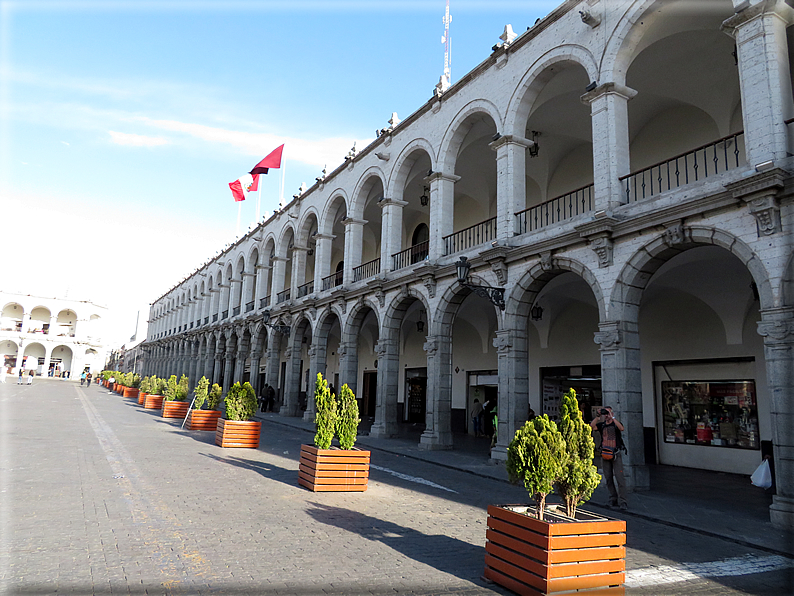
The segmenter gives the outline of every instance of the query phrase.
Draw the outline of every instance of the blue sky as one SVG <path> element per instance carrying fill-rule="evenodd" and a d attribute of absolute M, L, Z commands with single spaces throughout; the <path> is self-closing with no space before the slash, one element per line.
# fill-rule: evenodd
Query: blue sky
<path fill-rule="evenodd" d="M 303 181 L 310 185 L 327 163 L 329 171 L 339 165 L 354 142 L 362 149 L 395 112 L 403 119 L 428 101 L 443 69 L 443 0 L 238 2 L 65 2 L 0 2 L 0 218 L 5 229 L 0 246 L 19 266 L 4 270 L 2 288 L 20 292 L 91 300 L 111 307 L 108 338 L 119 344 L 133 333 L 135 314 L 235 238 L 237 210 L 227 186 L 280 144 L 285 143 L 285 196 L 288 201 Z M 519 35 L 560 2 L 451 0 L 452 83 L 484 60 L 508 22 Z M 262 211 L 272 211 L 278 202 L 280 172 L 273 170 L 263 181 Z M 125 278 L 135 289 L 135 297 L 120 297 L 101 282 L 101 274 Z M 253 199 L 242 204 L 243 231 L 256 218 Z"/>

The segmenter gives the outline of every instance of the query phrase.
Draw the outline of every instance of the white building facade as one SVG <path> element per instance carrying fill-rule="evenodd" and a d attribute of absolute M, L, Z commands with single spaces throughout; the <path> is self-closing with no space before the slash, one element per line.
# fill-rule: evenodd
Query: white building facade
<path fill-rule="evenodd" d="M 626 427 L 628 483 L 636 489 L 648 488 L 648 462 L 750 474 L 766 452 L 773 454 L 778 477 L 771 519 L 780 526 L 794 522 L 794 263 L 792 259 L 793 107 L 790 68 L 794 11 L 784 0 L 695 2 L 687 0 L 587 0 L 566 2 L 517 38 L 506 34 L 486 60 L 449 89 L 440 89 L 410 117 L 383 130 L 375 141 L 151 305 L 147 348 L 147 373 L 204 375 L 226 387 L 238 380 L 277 387 L 281 415 L 313 417 L 313 378 L 321 371 L 336 388 L 346 382 L 358 396 L 362 415 L 373 417 L 372 436 L 393 437 L 403 422 L 424 425 L 419 444 L 427 449 L 453 449 L 455 432 L 471 432 L 468 414 L 474 399 L 498 401 L 498 439 L 491 457 L 504 460 L 507 445 L 532 410 L 554 416 L 562 390 L 576 388 L 587 416 L 600 405 L 611 405 Z M 472 267 L 467 283 L 460 283 L 455 267 L 463 256 Z"/>
<path fill-rule="evenodd" d="M 0 292 L 0 357 L 4 366 L 15 375 L 22 367 L 25 371 L 32 370 L 38 375 L 62 376 L 67 370 L 75 377 L 87 369 L 94 373 L 102 370 L 106 354 L 102 338 L 106 308 L 89 302 Z"/>

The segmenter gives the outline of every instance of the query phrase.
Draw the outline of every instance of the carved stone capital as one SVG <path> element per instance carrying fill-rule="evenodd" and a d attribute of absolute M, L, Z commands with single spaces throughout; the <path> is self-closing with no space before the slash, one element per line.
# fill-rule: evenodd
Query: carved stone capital
<path fill-rule="evenodd" d="M 556 267 L 551 251 L 547 251 L 540 254 L 540 261 L 541 269 L 546 272 L 551 271 Z"/>
<path fill-rule="evenodd" d="M 435 337 L 426 337 L 427 341 L 424 343 L 423 348 L 425 352 L 426 352 L 428 356 L 434 355 L 438 349 L 439 345 L 439 340 Z"/>
<path fill-rule="evenodd" d="M 782 231 L 782 226 L 780 216 L 780 208 L 776 196 L 765 196 L 752 199 L 748 202 L 749 210 L 756 220 L 759 238 L 763 236 L 769 236 Z"/>
<path fill-rule="evenodd" d="M 435 297 L 436 289 L 436 282 L 435 277 L 431 275 L 432 276 L 426 276 L 423 278 L 423 282 L 428 292 L 428 295 L 431 299 Z"/>
<path fill-rule="evenodd" d="M 611 266 L 613 263 L 613 241 L 610 234 L 605 234 L 603 235 L 595 236 L 589 240 L 589 246 L 595 253 L 598 259 L 600 269 Z"/>
<path fill-rule="evenodd" d="M 594 333 L 594 342 L 600 345 L 600 350 L 615 350 L 622 340 L 620 329 L 615 325 L 610 325 L 606 326 L 602 325 L 599 332 Z"/>
<path fill-rule="evenodd" d="M 669 226 L 662 234 L 662 241 L 668 246 L 672 247 L 687 243 L 691 240 L 691 230 L 680 223 Z"/>
<path fill-rule="evenodd" d="M 757 328 L 758 332 L 764 339 L 765 345 L 784 345 L 791 346 L 794 342 L 794 313 L 789 309 L 780 309 L 778 310 L 761 312 L 763 319 L 757 323 Z"/>
<path fill-rule="evenodd" d="M 493 340 L 493 344 L 499 354 L 505 354 L 509 351 L 513 344 L 513 334 L 509 331 L 497 331 L 496 336 Z"/>

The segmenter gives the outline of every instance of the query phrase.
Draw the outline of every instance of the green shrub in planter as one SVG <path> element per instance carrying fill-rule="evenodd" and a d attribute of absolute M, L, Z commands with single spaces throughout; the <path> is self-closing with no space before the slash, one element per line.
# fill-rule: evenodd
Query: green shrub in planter
<path fill-rule="evenodd" d="M 150 377 L 146 376 L 141 380 L 139 388 L 140 391 L 146 393 L 150 393 L 151 383 Z"/>
<path fill-rule="evenodd" d="M 336 399 L 335 395 L 330 392 L 327 381 L 323 378 L 321 373 L 317 373 L 315 389 L 316 421 L 316 434 L 314 440 L 315 446 L 319 449 L 329 449 L 336 429 L 336 421 L 338 416 Z"/>
<path fill-rule="evenodd" d="M 216 383 L 214 383 L 211 388 L 208 395 L 208 409 L 213 410 L 217 410 L 223 393 L 222 387 Z"/>
<path fill-rule="evenodd" d="M 559 428 L 566 445 L 567 459 L 562 466 L 561 474 L 557 482 L 557 490 L 566 505 L 566 512 L 568 516 L 575 517 L 577 506 L 590 498 L 600 482 L 600 476 L 595 465 L 593 465 L 594 445 L 591 429 L 583 420 L 574 389 L 572 388 L 562 397 L 561 408 L 561 417 Z"/>
<path fill-rule="evenodd" d="M 358 406 L 355 396 L 347 384 L 344 384 L 341 389 L 339 398 L 337 426 L 336 425 L 337 435 L 341 449 L 346 450 L 352 449 L 355 443 L 357 434 L 358 426 L 360 422 Z"/>
<path fill-rule="evenodd" d="M 241 386 L 239 382 L 234 384 L 227 394 L 225 399 L 226 407 L 226 419 L 233 421 L 247 421 L 254 416 L 257 406 L 257 401 L 255 393 L 250 383 L 246 382 Z"/>
<path fill-rule="evenodd" d="M 562 467 L 567 462 L 566 444 L 555 423 L 549 419 L 547 415 L 542 415 L 526 422 L 524 426 L 518 429 L 508 448 L 506 466 L 511 482 L 523 484 L 532 499 L 537 503 L 538 519 L 543 520 L 546 496 L 552 492 L 555 483 L 562 474 Z"/>
<path fill-rule="evenodd" d="M 194 394 L 193 409 L 200 410 L 208 397 L 209 389 L 209 382 L 205 376 L 202 377 L 194 389 Z"/>
<path fill-rule="evenodd" d="M 183 374 L 180 379 L 177 385 L 176 397 L 176 401 L 185 401 L 188 395 L 189 389 L 189 380 L 187 376 Z"/>
<path fill-rule="evenodd" d="M 140 389 L 140 385 L 142 381 L 141 376 L 138 374 L 133 374 L 132 376 L 131 383 L 131 387 Z"/>
<path fill-rule="evenodd" d="M 178 384 L 176 375 L 171 375 L 166 383 L 165 391 L 164 395 L 166 401 L 176 401 L 178 396 Z"/>

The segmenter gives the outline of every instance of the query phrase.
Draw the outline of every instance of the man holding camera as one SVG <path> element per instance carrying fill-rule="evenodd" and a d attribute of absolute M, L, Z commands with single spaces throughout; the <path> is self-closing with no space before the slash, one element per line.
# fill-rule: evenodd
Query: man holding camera
<path fill-rule="evenodd" d="M 627 509 L 626 489 L 621 452 L 626 450 L 622 438 L 624 427 L 621 422 L 614 418 L 611 406 L 600 409 L 598 417 L 591 421 L 591 428 L 598 431 L 601 436 L 601 449 L 602 469 L 610 495 L 609 507 L 619 506 L 622 511 Z M 617 491 L 615 486 L 617 480 Z"/>

